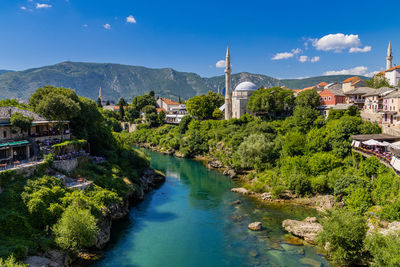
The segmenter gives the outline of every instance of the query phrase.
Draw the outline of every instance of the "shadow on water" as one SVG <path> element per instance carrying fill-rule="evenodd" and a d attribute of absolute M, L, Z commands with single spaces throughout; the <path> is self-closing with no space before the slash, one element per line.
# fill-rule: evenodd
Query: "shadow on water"
<path fill-rule="evenodd" d="M 214 171 L 206 169 L 201 163 L 186 159 L 181 159 L 149 151 L 152 167 L 167 174 L 167 179 L 163 186 L 147 195 L 145 200 L 132 208 L 127 218 L 113 224 L 111 241 L 107 247 L 104 257 L 95 264 L 95 266 L 133 266 L 143 267 L 172 266 L 176 267 L 185 266 L 233 266 L 329 266 L 328 262 L 311 247 L 287 244 L 284 240 L 285 233 L 281 227 L 282 219 L 303 219 L 308 216 L 315 216 L 315 210 L 289 205 L 276 205 L 261 203 L 252 199 L 231 193 L 230 188 L 235 185 L 230 179 Z M 265 231 L 253 232 L 247 229 L 247 225 L 255 221 L 261 221 L 265 227 Z M 241 200 L 241 205 L 231 205 L 234 200 Z"/>

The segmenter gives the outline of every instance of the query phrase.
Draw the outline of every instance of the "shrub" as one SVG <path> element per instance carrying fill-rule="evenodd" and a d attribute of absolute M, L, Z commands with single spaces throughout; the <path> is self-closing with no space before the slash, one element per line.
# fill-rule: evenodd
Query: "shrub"
<path fill-rule="evenodd" d="M 351 265 L 355 263 L 359 260 L 363 249 L 365 236 L 368 228 L 365 220 L 362 216 L 347 210 L 342 209 L 340 210 L 332 210 L 328 213 L 326 218 L 322 219 L 323 231 L 319 233 L 317 240 L 320 246 L 324 247 L 328 242 L 327 251 L 334 261 L 344 265 Z"/>
<path fill-rule="evenodd" d="M 372 206 L 372 203 L 370 193 L 368 189 L 364 187 L 360 187 L 356 188 L 353 188 L 351 191 L 349 196 L 345 198 L 345 203 L 348 208 L 359 214 L 362 214 L 367 211 L 370 206 Z"/>
<path fill-rule="evenodd" d="M 392 234 L 388 234 L 387 236 L 377 233 L 375 233 L 366 238 L 366 247 L 373 257 L 373 261 L 372 266 L 400 266 L 400 253 L 399 255 L 400 247 L 400 239 L 398 235 Z"/>
<path fill-rule="evenodd" d="M 68 249 L 75 250 L 80 249 L 86 247 L 92 246 L 94 242 L 96 236 L 100 229 L 97 227 L 95 217 L 91 214 L 89 210 L 80 208 L 76 206 L 72 205 L 64 211 L 62 216 L 53 229 L 55 236 L 56 236 L 55 241 L 57 245 L 64 249 Z"/>
<path fill-rule="evenodd" d="M 0 266 L 5 267 L 24 267 L 28 265 L 21 263 L 19 263 L 17 262 L 14 256 L 10 256 L 6 259 L 4 259 L 0 258 Z"/>
<path fill-rule="evenodd" d="M 311 191 L 311 185 L 309 180 L 308 177 L 302 174 L 292 174 L 289 178 L 288 183 L 288 187 L 290 190 L 294 190 L 295 194 L 299 196 L 304 196 L 310 193 Z"/>
<path fill-rule="evenodd" d="M 381 212 L 380 216 L 381 215 L 383 219 L 390 220 L 388 221 L 400 220 L 400 200 L 397 200 L 392 203 L 389 203 L 383 206 Z"/>

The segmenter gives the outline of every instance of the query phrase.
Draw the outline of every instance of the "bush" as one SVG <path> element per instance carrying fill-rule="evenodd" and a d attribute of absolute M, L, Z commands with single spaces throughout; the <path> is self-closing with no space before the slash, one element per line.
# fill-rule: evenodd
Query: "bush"
<path fill-rule="evenodd" d="M 325 247 L 328 242 L 327 251 L 334 261 L 340 264 L 347 265 L 351 265 L 358 262 L 360 259 L 364 244 L 364 241 L 368 227 L 365 218 L 351 211 L 342 209 L 340 210 L 332 210 L 328 213 L 326 218 L 322 219 L 323 231 L 319 233 L 317 241 L 321 247 Z"/>
<path fill-rule="evenodd" d="M 372 266 L 400 266 L 400 253 L 399 255 L 400 247 L 400 237 L 396 234 L 388 234 L 387 236 L 377 233 L 375 233 L 366 238 L 366 247 L 373 257 L 373 261 Z"/>
<path fill-rule="evenodd" d="M 372 206 L 372 203 L 370 193 L 368 189 L 364 187 L 360 187 L 356 188 L 353 188 L 351 191 L 349 196 L 345 198 L 345 203 L 348 208 L 359 214 L 362 214 L 367 211 L 370 206 Z"/>
<path fill-rule="evenodd" d="M 22 263 L 18 263 L 15 258 L 14 256 L 10 256 L 6 259 L 1 259 L 0 257 L 0 266 L 3 267 L 26 267 L 27 265 Z"/>
<path fill-rule="evenodd" d="M 55 241 L 60 248 L 66 249 L 77 250 L 86 247 L 93 246 L 95 238 L 99 231 L 99 228 L 97 227 L 95 217 L 91 214 L 89 210 L 80 208 L 76 206 L 72 205 L 64 211 L 62 216 L 53 229 L 55 236 L 56 236 Z"/>
<path fill-rule="evenodd" d="M 299 197 L 304 196 L 310 193 L 311 191 L 311 185 L 309 180 L 308 177 L 303 174 L 292 174 L 289 178 L 288 183 L 288 187 L 289 189 L 294 191 Z"/>
<path fill-rule="evenodd" d="M 400 220 L 400 200 L 397 200 L 392 203 L 389 203 L 383 206 L 380 214 L 383 219 L 391 221 Z"/>

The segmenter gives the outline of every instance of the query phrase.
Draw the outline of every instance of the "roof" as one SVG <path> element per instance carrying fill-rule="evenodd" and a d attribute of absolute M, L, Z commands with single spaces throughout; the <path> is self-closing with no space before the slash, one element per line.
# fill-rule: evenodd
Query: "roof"
<path fill-rule="evenodd" d="M 351 77 L 347 79 L 346 79 L 341 83 L 347 83 L 351 82 L 352 84 L 359 81 L 359 80 L 363 80 L 358 76 L 355 76 Z"/>
<path fill-rule="evenodd" d="M 367 135 L 354 135 L 352 136 L 353 140 L 361 141 L 365 141 L 373 139 L 379 141 L 398 141 L 400 140 L 400 136 L 396 136 L 385 134 L 369 134 Z"/>
<path fill-rule="evenodd" d="M 334 95 L 341 96 L 345 96 L 342 90 L 337 88 L 332 87 L 324 90 L 327 90 L 334 94 Z"/>
<path fill-rule="evenodd" d="M 317 85 L 318 86 L 324 86 L 329 85 L 325 82 L 322 82 Z"/>
<path fill-rule="evenodd" d="M 235 91 L 254 91 L 258 89 L 258 88 L 254 83 L 246 81 L 247 82 L 242 82 L 236 86 Z"/>
<path fill-rule="evenodd" d="M 365 96 L 385 96 L 391 92 L 395 90 L 392 88 L 386 87 L 382 87 L 378 89 L 375 89 L 375 91 L 369 93 L 364 95 Z"/>
<path fill-rule="evenodd" d="M 5 147 L 10 147 L 19 146 L 27 144 L 29 144 L 29 141 L 25 140 L 21 141 L 10 142 L 4 143 L 0 143 L 0 148 Z"/>
<path fill-rule="evenodd" d="M 176 102 L 166 98 L 161 98 L 159 99 L 168 105 L 178 105 L 181 103 Z"/>
<path fill-rule="evenodd" d="M 161 111 L 165 112 L 167 111 L 163 108 L 156 108 L 157 113 L 160 113 Z"/>
<path fill-rule="evenodd" d="M 345 93 L 345 95 L 363 95 L 372 93 L 376 91 L 377 89 L 369 87 L 360 87 L 356 88 L 352 90 Z"/>
<path fill-rule="evenodd" d="M 38 114 L 28 110 L 25 110 L 14 107 L 0 107 L 0 121 L 9 121 L 10 119 L 12 114 L 16 113 L 20 113 L 27 117 L 33 117 L 34 121 L 47 121 L 47 119 L 39 115 Z"/>
<path fill-rule="evenodd" d="M 296 93 L 300 92 L 302 90 L 300 89 L 293 89 L 292 91 Z"/>
<path fill-rule="evenodd" d="M 398 69 L 400 69 L 400 65 L 396 66 L 395 66 L 384 71 L 382 71 L 378 74 L 385 74 L 383 73 L 388 72 Z"/>
<path fill-rule="evenodd" d="M 316 88 L 316 86 L 311 86 L 309 87 L 304 88 L 300 91 L 311 90 Z"/>
<path fill-rule="evenodd" d="M 350 107 L 355 105 L 352 104 L 337 104 L 333 106 L 332 109 L 337 110 L 346 110 Z"/>
<path fill-rule="evenodd" d="M 388 94 L 384 97 L 384 99 L 395 98 L 399 98 L 400 96 L 400 91 L 396 90 L 394 91 L 393 91 Z"/>

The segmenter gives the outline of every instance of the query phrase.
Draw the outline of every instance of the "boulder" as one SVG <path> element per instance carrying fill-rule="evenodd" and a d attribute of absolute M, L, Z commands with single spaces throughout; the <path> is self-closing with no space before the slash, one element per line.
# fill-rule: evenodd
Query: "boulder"
<path fill-rule="evenodd" d="M 233 201 L 232 204 L 233 205 L 237 205 L 241 204 L 241 201 L 239 200 L 235 200 L 237 201 Z"/>
<path fill-rule="evenodd" d="M 316 238 L 319 232 L 323 229 L 321 224 L 318 223 L 316 218 L 314 217 L 307 217 L 304 221 L 290 220 L 290 219 L 282 221 L 282 225 L 285 229 L 287 231 L 298 237 L 299 237 L 310 243 L 315 243 Z"/>
<path fill-rule="evenodd" d="M 262 193 L 259 197 L 260 199 L 265 200 L 272 200 L 273 198 L 272 199 L 272 194 L 270 193 Z"/>
<path fill-rule="evenodd" d="M 334 196 L 330 195 L 324 195 L 322 196 L 318 196 L 316 200 L 317 208 L 318 211 L 325 211 L 331 209 L 335 206 L 335 203 Z"/>
<path fill-rule="evenodd" d="M 250 193 L 250 191 L 244 188 L 233 188 L 232 187 L 231 192 L 238 193 L 244 195 L 249 195 Z"/>
<path fill-rule="evenodd" d="M 210 161 L 209 161 L 207 165 L 209 169 L 210 168 L 214 168 L 218 169 L 219 168 L 223 168 L 223 165 L 221 161 L 214 159 Z"/>
<path fill-rule="evenodd" d="M 249 229 L 253 231 L 258 231 L 262 230 L 263 226 L 262 228 L 262 223 L 260 222 L 254 222 L 248 225 L 248 229 Z"/>
<path fill-rule="evenodd" d="M 236 177 L 237 176 L 236 172 L 232 169 L 227 169 L 222 173 L 225 175 L 229 176 L 231 179 Z"/>

